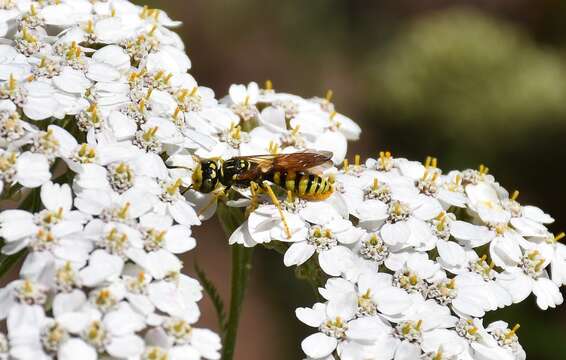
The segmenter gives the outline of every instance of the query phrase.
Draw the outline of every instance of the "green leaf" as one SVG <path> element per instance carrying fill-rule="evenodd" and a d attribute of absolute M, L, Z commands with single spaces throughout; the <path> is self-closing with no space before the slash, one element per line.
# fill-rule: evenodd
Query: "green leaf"
<path fill-rule="evenodd" d="M 220 330 L 224 334 L 226 327 L 226 315 L 224 303 L 217 289 L 210 279 L 209 280 L 204 271 L 195 263 L 194 269 L 199 280 L 205 291 L 210 298 L 216 311 Z"/>

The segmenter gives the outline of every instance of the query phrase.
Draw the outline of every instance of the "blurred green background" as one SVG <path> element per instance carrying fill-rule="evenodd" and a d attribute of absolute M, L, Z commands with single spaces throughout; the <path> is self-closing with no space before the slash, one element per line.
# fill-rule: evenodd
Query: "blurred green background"
<path fill-rule="evenodd" d="M 483 162 L 506 188 L 521 190 L 520 201 L 540 206 L 558 219 L 551 229 L 555 232 L 566 230 L 565 190 L 566 140 L 566 2 L 562 0 L 402 0 L 392 1 L 348 0 L 288 0 L 282 1 L 248 0 L 149 0 L 136 2 L 165 10 L 173 17 L 184 22 L 180 30 L 193 64 L 192 73 L 200 83 L 211 87 L 222 97 L 231 83 L 272 80 L 276 89 L 306 96 L 323 95 L 327 89 L 333 89 L 338 110 L 353 117 L 364 129 L 362 140 L 351 145 L 350 154 L 376 155 L 379 150 L 391 150 L 394 155 L 423 160 L 428 155 L 437 156 L 443 169 L 475 167 Z M 236 358 L 250 360 L 269 358 L 275 360 L 301 359 L 299 342 L 309 331 L 294 318 L 294 307 L 311 305 L 314 297 L 309 287 L 294 280 L 293 271 L 284 268 L 280 256 L 258 249 L 254 263 L 254 270 L 243 317 Z M 520 338 L 531 359 L 566 359 L 566 307 L 545 312 L 539 311 L 532 300 L 489 317 L 521 323 Z M 219 229 L 208 224 L 197 231 L 199 246 L 185 264 L 191 269 L 196 256 L 228 301 L 229 250 Z M 203 304 L 204 323 L 213 327 L 216 321 L 207 299 Z"/>

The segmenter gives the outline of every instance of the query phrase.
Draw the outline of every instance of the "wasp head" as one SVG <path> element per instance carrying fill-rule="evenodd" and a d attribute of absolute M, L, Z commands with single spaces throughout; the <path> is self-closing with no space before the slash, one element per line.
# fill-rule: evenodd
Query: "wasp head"
<path fill-rule="evenodd" d="M 193 172 L 192 177 L 192 188 L 202 193 L 209 193 L 213 191 L 216 187 L 219 179 L 219 173 L 218 175 L 219 166 L 217 162 L 213 160 L 201 160 Z"/>

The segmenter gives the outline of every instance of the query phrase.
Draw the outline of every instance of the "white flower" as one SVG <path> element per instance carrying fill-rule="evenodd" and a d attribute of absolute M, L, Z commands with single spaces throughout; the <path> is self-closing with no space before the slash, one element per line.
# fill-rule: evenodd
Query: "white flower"
<path fill-rule="evenodd" d="M 220 355 L 219 351 L 221 347 L 219 336 L 209 330 L 192 327 L 192 322 L 188 322 L 174 317 L 166 319 L 160 327 L 150 330 L 146 336 L 146 342 L 153 347 L 159 347 L 163 352 L 167 352 L 171 359 L 198 359 L 202 358 L 206 359 L 215 360 L 220 359 Z"/>
<path fill-rule="evenodd" d="M 537 250 L 530 250 L 525 253 L 518 264 L 514 267 L 507 268 L 504 272 L 499 274 L 497 278 L 498 283 L 506 289 L 511 295 L 515 303 L 522 301 L 532 293 L 535 293 L 537 304 L 542 310 L 562 304 L 563 298 L 557 285 L 549 279 L 545 269 L 550 260 L 546 258 Z"/>
<path fill-rule="evenodd" d="M 297 308 L 295 313 L 299 320 L 310 326 L 318 329 L 318 331 L 304 339 L 301 344 L 303 351 L 310 357 L 318 359 L 327 357 L 333 353 L 338 346 L 338 351 L 344 358 L 348 358 L 348 353 L 356 349 L 340 349 L 341 345 L 345 343 L 349 340 L 371 341 L 381 336 L 380 332 L 387 328 L 387 325 L 377 317 L 356 319 L 355 316 L 357 310 L 356 301 L 352 301 L 352 296 L 356 299 L 355 294 L 344 294 L 342 298 L 335 298 L 331 300 L 326 304 L 320 303 L 315 304 L 312 308 Z"/>
<path fill-rule="evenodd" d="M 87 313 L 85 312 L 83 316 L 90 318 L 79 332 L 80 339 L 76 339 L 82 343 L 70 343 L 73 347 L 81 351 L 73 355 L 88 358 L 93 358 L 92 354 L 106 352 L 112 356 L 120 358 L 136 357 L 141 355 L 144 349 L 144 341 L 134 333 L 144 328 L 145 324 L 143 317 L 137 313 L 124 301 L 115 305 L 115 308 L 105 314 L 101 314 L 96 312 Z M 65 350 L 65 344 L 61 351 L 70 355 L 69 350 Z"/>
<path fill-rule="evenodd" d="M 306 233 L 304 238 L 295 240 L 286 252 L 284 258 L 285 266 L 300 265 L 307 261 L 314 253 L 318 253 L 318 259 L 321 269 L 330 276 L 337 276 L 346 271 L 352 260 L 352 252 L 345 246 L 356 242 L 362 234 L 361 230 L 354 228 L 350 221 L 341 219 L 319 219 L 323 221 L 314 222 L 306 227 Z"/>

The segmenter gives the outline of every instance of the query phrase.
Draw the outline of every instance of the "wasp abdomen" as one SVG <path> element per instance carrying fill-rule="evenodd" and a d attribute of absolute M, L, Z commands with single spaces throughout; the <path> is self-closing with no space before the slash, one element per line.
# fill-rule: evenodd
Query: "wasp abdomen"
<path fill-rule="evenodd" d="M 306 200 L 317 201 L 323 200 L 329 197 L 333 191 L 333 184 L 327 179 L 316 175 L 290 171 L 286 172 L 275 171 L 275 172 L 266 175 L 265 179 L 270 181 L 301 198 Z"/>

